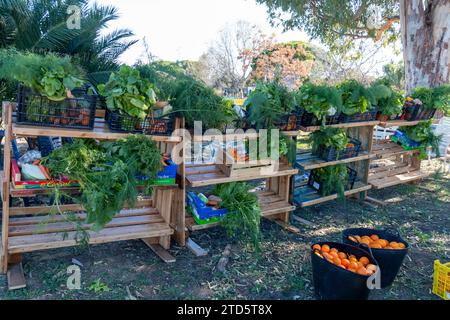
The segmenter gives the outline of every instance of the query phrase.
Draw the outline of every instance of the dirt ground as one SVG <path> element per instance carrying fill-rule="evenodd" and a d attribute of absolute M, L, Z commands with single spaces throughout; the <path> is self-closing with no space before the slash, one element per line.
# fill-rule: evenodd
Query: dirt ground
<path fill-rule="evenodd" d="M 193 234 L 192 239 L 210 252 L 206 257 L 195 257 L 188 249 L 173 245 L 170 251 L 177 259 L 176 263 L 166 264 L 160 260 L 139 240 L 92 246 L 88 248 L 74 248 L 45 251 L 24 255 L 24 269 L 28 287 L 21 290 L 7 291 L 6 276 L 0 276 L 0 299 L 289 299 L 314 299 L 309 251 L 309 245 L 320 240 L 340 240 L 342 229 L 353 227 L 396 228 L 411 245 L 411 249 L 392 287 L 372 292 L 370 299 L 439 299 L 431 293 L 433 276 L 433 260 L 450 261 L 450 175 L 432 174 L 429 179 L 418 185 L 405 185 L 370 192 L 370 196 L 390 202 L 387 207 L 376 208 L 349 200 L 344 203 L 331 202 L 296 212 L 299 216 L 312 222 L 313 226 L 294 223 L 301 231 L 300 235 L 289 233 L 273 223 L 264 221 L 262 226 L 263 232 L 262 251 L 256 252 L 246 246 L 228 240 L 221 227 Z M 81 265 L 81 290 L 67 290 L 67 267 L 73 264 L 72 259 Z M 215 268 L 225 246 L 232 243 L 231 259 L 224 274 L 217 272 Z M 428 170 L 436 170 L 437 162 L 429 166 L 425 160 L 424 167 Z"/>

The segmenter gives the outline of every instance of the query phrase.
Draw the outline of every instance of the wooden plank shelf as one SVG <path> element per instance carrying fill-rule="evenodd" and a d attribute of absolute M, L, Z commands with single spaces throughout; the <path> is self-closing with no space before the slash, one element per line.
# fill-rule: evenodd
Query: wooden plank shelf
<path fill-rule="evenodd" d="M 407 183 L 426 178 L 429 174 L 410 166 L 403 166 L 401 167 L 397 165 L 392 170 L 388 170 L 383 172 L 373 173 L 369 176 L 369 184 L 372 185 L 373 189 L 380 189 L 397 185 Z"/>
<path fill-rule="evenodd" d="M 251 132 L 238 133 L 230 132 L 232 133 L 214 134 L 194 135 L 192 131 L 191 133 L 191 137 L 192 141 L 196 142 L 211 141 L 234 141 L 232 140 L 241 141 L 247 139 L 251 139 L 253 140 L 258 139 L 260 134 L 257 132 L 253 131 Z"/>
<path fill-rule="evenodd" d="M 314 156 L 310 153 L 302 154 L 297 156 L 297 164 L 304 170 L 311 170 L 324 167 L 337 165 L 339 164 L 343 164 L 367 160 L 374 157 L 367 152 L 362 152 L 356 157 L 349 158 L 333 161 L 325 161 L 316 156 Z"/>
<path fill-rule="evenodd" d="M 338 198 L 337 194 L 330 195 L 325 197 L 320 195 L 317 190 L 314 189 L 309 186 L 305 186 L 299 189 L 301 195 L 302 201 L 298 203 L 298 206 L 302 208 L 334 200 Z M 372 186 L 370 185 L 365 185 L 361 183 L 356 183 L 354 188 L 350 190 L 345 191 L 344 195 L 347 196 L 353 195 L 358 193 L 370 190 Z M 296 197 L 294 195 L 294 202 Z"/>
<path fill-rule="evenodd" d="M 60 215 L 52 215 L 48 216 L 10 218 L 8 251 L 13 254 L 18 253 L 30 252 L 38 250 L 58 248 L 77 245 L 76 237 L 77 235 L 77 225 L 66 221 L 64 217 Z M 113 218 L 101 231 L 95 232 L 91 230 L 91 225 L 83 225 L 82 227 L 89 235 L 89 244 L 96 244 L 117 241 L 156 237 L 169 236 L 174 232 L 155 208 L 145 208 L 145 210 L 124 210 Z M 83 213 L 75 214 L 75 217 L 81 220 L 87 216 Z"/>
<path fill-rule="evenodd" d="M 387 142 L 375 143 L 373 144 L 372 149 L 371 155 L 375 158 L 381 159 L 384 158 L 406 154 L 415 154 L 421 152 L 417 150 L 406 150 L 396 143 L 388 141 Z"/>
<path fill-rule="evenodd" d="M 327 127 L 338 128 L 352 128 L 370 126 L 374 126 L 379 124 L 379 121 L 366 121 L 364 122 L 342 123 L 330 125 L 325 126 Z M 321 126 L 311 126 L 307 127 L 300 127 L 300 131 L 308 132 L 312 132 L 317 131 L 321 129 Z M 298 136 L 300 132 L 298 131 L 286 131 L 282 133 L 288 136 Z"/>
<path fill-rule="evenodd" d="M 269 173 L 266 175 L 230 177 L 226 176 L 223 172 L 222 173 L 216 165 L 186 165 L 186 181 L 189 186 L 194 187 L 199 187 L 212 185 L 232 182 L 271 178 L 276 177 L 287 176 L 294 175 L 298 173 L 298 169 L 294 169 L 284 164 L 280 164 L 279 170 L 273 173 Z"/>
<path fill-rule="evenodd" d="M 30 136 L 34 137 L 39 136 L 62 137 L 83 138 L 89 138 L 101 140 L 118 140 L 127 137 L 131 133 L 123 133 L 113 132 L 109 129 L 107 124 L 104 119 L 96 118 L 93 130 L 79 129 L 67 129 L 54 127 L 38 126 L 25 125 L 13 123 L 12 126 L 12 134 L 18 136 Z M 173 143 L 177 143 L 182 141 L 182 137 L 178 136 L 148 135 L 151 139 L 158 142 Z"/>
<path fill-rule="evenodd" d="M 397 120 L 391 120 L 393 121 L 381 122 L 380 122 L 379 126 L 386 128 L 387 127 L 399 127 L 410 126 L 414 126 L 420 123 L 421 121 L 422 120 L 415 121 Z"/>
<path fill-rule="evenodd" d="M 295 210 L 296 208 L 295 206 L 290 204 L 279 195 L 274 192 L 268 191 L 257 191 L 258 198 L 261 210 L 261 216 L 267 218 L 280 213 L 289 212 Z M 186 216 L 186 227 L 192 232 L 212 228 L 220 225 L 220 222 L 216 222 L 202 225 L 197 224 L 191 216 Z"/>

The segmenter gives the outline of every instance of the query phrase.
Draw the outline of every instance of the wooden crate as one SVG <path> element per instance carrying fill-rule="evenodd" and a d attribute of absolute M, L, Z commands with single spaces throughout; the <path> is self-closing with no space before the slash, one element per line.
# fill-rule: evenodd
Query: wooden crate
<path fill-rule="evenodd" d="M 238 161 L 234 159 L 231 155 L 224 150 L 222 150 L 222 162 L 217 165 L 220 171 L 224 173 L 227 177 L 244 177 L 257 176 L 262 174 L 265 172 L 270 172 L 276 169 L 276 161 L 269 159 L 258 160 L 244 161 Z"/>

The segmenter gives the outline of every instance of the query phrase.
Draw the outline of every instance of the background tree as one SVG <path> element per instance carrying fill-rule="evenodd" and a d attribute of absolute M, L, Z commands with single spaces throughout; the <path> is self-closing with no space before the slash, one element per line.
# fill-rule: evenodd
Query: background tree
<path fill-rule="evenodd" d="M 235 24 L 228 24 L 220 31 L 217 40 L 214 41 L 202 59 L 206 65 L 210 68 L 209 83 L 218 88 L 227 88 L 234 92 L 239 92 L 247 81 L 252 70 L 253 55 L 244 54 L 247 52 L 259 52 L 271 42 L 271 37 L 265 36 L 258 27 L 245 21 L 239 21 Z"/>
<path fill-rule="evenodd" d="M 356 39 L 365 39 L 369 38 L 378 41 L 392 42 L 401 35 L 405 68 L 405 86 L 408 93 L 415 87 L 419 86 L 434 87 L 448 82 L 450 70 L 449 61 L 449 50 L 450 30 L 447 19 L 450 15 L 450 0 L 351 0 L 347 1 L 335 0 L 257 0 L 257 3 L 266 4 L 272 23 L 283 25 L 285 29 L 293 29 L 300 28 L 304 30 L 312 37 L 332 46 L 340 39 L 345 39 L 348 47 Z"/>
<path fill-rule="evenodd" d="M 288 87 L 292 89 L 298 88 L 301 84 L 309 75 L 314 63 L 314 56 L 308 44 L 296 41 L 298 42 L 280 43 L 272 44 L 254 57 L 252 65 L 252 79 L 270 81 L 277 79 Z"/>
<path fill-rule="evenodd" d="M 37 52 L 53 52 L 72 56 L 88 73 L 92 81 L 96 82 L 108 76 L 104 72 L 116 69 L 118 65 L 118 57 L 137 41 L 129 39 L 133 34 L 129 29 L 118 29 L 107 34 L 103 32 L 107 27 L 109 22 L 119 18 L 117 8 L 110 6 L 102 6 L 95 3 L 90 5 L 87 0 L 0 0 L 0 47 L 14 47 L 20 50 L 27 50 Z M 67 10 L 70 5 L 78 6 L 80 10 L 80 29 L 66 27 L 69 16 Z"/>

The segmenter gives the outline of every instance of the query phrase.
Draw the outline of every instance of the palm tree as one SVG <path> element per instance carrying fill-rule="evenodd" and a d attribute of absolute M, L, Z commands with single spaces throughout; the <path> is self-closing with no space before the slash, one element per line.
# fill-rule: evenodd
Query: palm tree
<path fill-rule="evenodd" d="M 104 30 L 109 22 L 118 18 L 117 8 L 110 6 L 104 6 L 96 4 L 89 4 L 87 0 L 0 0 L 0 48 L 13 46 L 20 50 L 27 50 L 37 52 L 52 52 L 70 55 L 87 71 L 91 81 L 98 82 L 109 72 L 117 68 L 119 56 L 138 40 L 129 40 L 134 35 L 129 29 L 119 29 L 105 35 Z M 68 15 L 67 10 L 70 5 L 74 5 L 80 7 L 80 29 L 68 29 L 67 24 Z"/>

